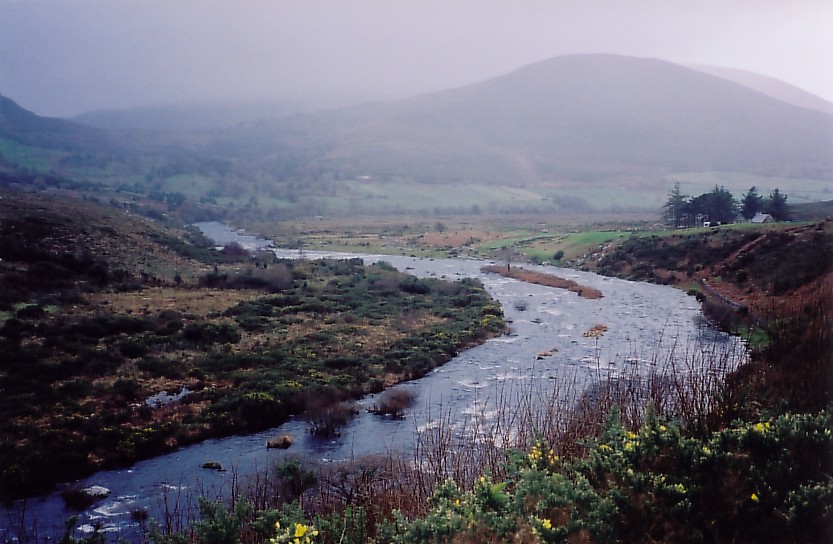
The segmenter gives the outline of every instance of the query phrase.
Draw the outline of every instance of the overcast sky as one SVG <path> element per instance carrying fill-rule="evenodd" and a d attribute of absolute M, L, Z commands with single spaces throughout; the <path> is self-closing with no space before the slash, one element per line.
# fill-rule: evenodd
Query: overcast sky
<path fill-rule="evenodd" d="M 67 116 L 95 109 L 195 102 L 229 102 L 301 97 L 370 100 L 396 98 L 459 86 L 503 74 L 536 61 L 571 53 L 614 53 L 744 69 L 775 77 L 833 102 L 833 0 L 233 0 L 0 0 L 0 92 L 40 115 Z"/>

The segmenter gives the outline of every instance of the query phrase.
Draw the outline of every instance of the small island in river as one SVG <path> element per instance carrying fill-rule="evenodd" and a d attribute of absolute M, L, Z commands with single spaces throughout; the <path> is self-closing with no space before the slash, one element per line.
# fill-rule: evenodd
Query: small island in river
<path fill-rule="evenodd" d="M 603 293 L 597 289 L 579 284 L 575 281 L 559 277 L 554 275 L 517 268 L 512 268 L 495 265 L 490 265 L 482 268 L 483 271 L 497 274 L 529 283 L 564 289 L 577 293 L 581 297 L 589 299 L 598 299 L 603 298 Z"/>

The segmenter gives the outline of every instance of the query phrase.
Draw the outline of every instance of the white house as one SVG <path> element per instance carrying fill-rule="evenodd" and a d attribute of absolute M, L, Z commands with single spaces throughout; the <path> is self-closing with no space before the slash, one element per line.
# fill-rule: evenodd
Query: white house
<path fill-rule="evenodd" d="M 765 223 L 774 222 L 775 220 L 772 215 L 760 212 L 758 212 L 754 217 L 750 219 L 750 223 Z"/>

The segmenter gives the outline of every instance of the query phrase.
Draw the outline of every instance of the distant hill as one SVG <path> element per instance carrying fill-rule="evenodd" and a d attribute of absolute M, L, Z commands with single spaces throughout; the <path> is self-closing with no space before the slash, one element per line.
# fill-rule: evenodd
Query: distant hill
<path fill-rule="evenodd" d="M 402 178 L 426 181 L 485 181 L 505 183 L 570 180 L 588 181 L 692 171 L 722 171 L 817 179 L 833 177 L 833 115 L 797 107 L 721 78 L 661 60 L 605 55 L 571 55 L 543 61 L 502 76 L 468 86 L 391 103 L 370 105 L 319 114 L 298 116 L 241 133 L 225 133 L 218 138 L 211 149 L 219 154 L 241 139 L 258 142 L 256 160 L 300 159 L 306 169 L 330 170 L 341 176 L 370 176 L 376 178 Z"/>
<path fill-rule="evenodd" d="M 318 109 L 312 105 L 308 105 L 286 101 L 272 101 L 238 105 L 230 104 L 211 104 L 152 106 L 127 109 L 111 109 L 91 111 L 75 116 L 72 120 L 88 126 L 112 130 L 121 130 L 132 129 L 158 131 L 201 131 L 227 128 L 240 124 L 272 119 L 279 119 L 307 111 L 314 111 Z"/>
<path fill-rule="evenodd" d="M 833 103 L 780 80 L 745 70 L 733 69 L 715 66 L 701 65 L 689 65 L 693 69 L 740 84 L 776 99 L 795 106 L 817 110 L 833 115 Z"/>
<path fill-rule="evenodd" d="M 107 132 L 62 119 L 39 116 L 21 107 L 9 97 L 0 96 L 0 138 L 6 138 L 30 146 L 66 151 L 80 152 L 113 151 L 119 146 Z"/>
<path fill-rule="evenodd" d="M 539 62 L 502 76 L 455 89 L 389 102 L 292 115 L 287 111 L 177 109 L 165 120 L 164 108 L 105 114 L 95 122 L 111 128 L 95 128 L 71 121 L 41 117 L 22 108 L 7 98 L 0 98 L 0 148 L 7 166 L 54 173 L 71 180 L 90 180 L 122 191 L 130 180 L 129 192 L 208 213 L 249 213 L 247 206 L 281 217 L 335 214 L 483 210 L 505 213 L 659 209 L 672 183 L 679 180 L 692 195 L 722 184 L 737 195 L 754 185 L 764 192 L 778 187 L 796 203 L 823 199 L 833 177 L 833 115 L 796 103 L 803 94 L 794 88 L 784 100 L 771 97 L 777 85 L 742 84 L 662 60 L 606 55 L 570 55 Z M 252 121 L 215 127 L 245 112 Z M 152 116 L 146 129 L 135 129 L 144 114 Z M 435 185 L 454 186 L 454 191 L 438 191 Z M 171 131 L 149 130 L 168 124 Z M 81 118 L 93 122 L 93 114 Z"/>

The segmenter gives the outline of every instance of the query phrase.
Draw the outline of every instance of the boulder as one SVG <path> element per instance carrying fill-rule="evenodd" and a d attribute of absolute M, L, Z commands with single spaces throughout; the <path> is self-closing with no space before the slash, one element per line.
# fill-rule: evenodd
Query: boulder
<path fill-rule="evenodd" d="M 97 500 L 105 498 L 110 495 L 111 491 L 105 487 L 96 485 L 85 488 L 70 488 L 62 491 L 61 495 L 67 507 L 75 509 L 84 509 L 90 506 Z"/>
<path fill-rule="evenodd" d="M 94 485 L 83 489 L 81 491 L 93 499 L 98 499 L 105 498 L 111 494 L 111 490 L 105 487 L 98 485 Z"/>

